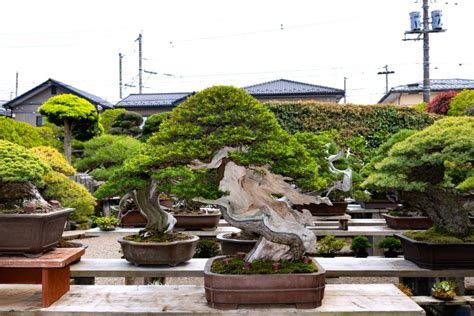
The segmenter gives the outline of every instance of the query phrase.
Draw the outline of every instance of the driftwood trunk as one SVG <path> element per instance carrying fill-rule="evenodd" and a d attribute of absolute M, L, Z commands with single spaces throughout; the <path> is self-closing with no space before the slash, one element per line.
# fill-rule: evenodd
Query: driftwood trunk
<path fill-rule="evenodd" d="M 465 236 L 472 232 L 472 227 L 470 224 L 468 212 L 474 211 L 474 204 L 471 197 L 471 201 L 450 191 L 430 188 L 423 192 L 402 192 L 402 200 L 412 209 L 423 211 L 431 218 L 436 226 L 446 230 L 450 233 L 461 236 Z"/>

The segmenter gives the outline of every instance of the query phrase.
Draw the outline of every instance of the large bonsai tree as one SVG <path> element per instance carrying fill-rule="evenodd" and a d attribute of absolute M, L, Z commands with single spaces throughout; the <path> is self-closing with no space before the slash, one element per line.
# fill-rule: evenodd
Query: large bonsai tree
<path fill-rule="evenodd" d="M 162 210 L 157 200 L 160 192 L 166 192 L 184 199 L 198 198 L 202 201 L 217 203 L 223 206 L 223 215 L 230 223 L 247 231 L 257 233 L 261 237 L 256 247 L 246 258 L 250 261 L 263 258 L 276 260 L 280 259 L 301 258 L 306 250 L 315 251 L 315 235 L 301 224 L 309 222 L 309 212 L 300 213 L 291 209 L 287 201 L 302 204 L 322 202 L 319 197 L 304 195 L 295 190 L 287 181 L 305 190 L 321 190 L 321 183 L 317 173 L 318 166 L 305 149 L 296 139 L 281 129 L 274 115 L 243 90 L 231 87 L 218 86 L 206 89 L 189 98 L 173 110 L 169 118 L 161 124 L 160 131 L 154 134 L 138 154 L 126 161 L 122 169 L 118 171 L 96 192 L 96 196 L 102 197 L 133 192 L 134 201 L 149 220 L 143 235 L 160 234 L 170 231 L 174 224 L 174 218 Z"/>
<path fill-rule="evenodd" d="M 468 212 L 474 210 L 474 118 L 468 117 L 453 117 L 440 120 L 423 130 L 412 134 L 392 146 L 384 159 L 374 165 L 374 170 L 363 184 L 381 190 L 396 189 L 401 192 L 402 199 L 410 208 L 425 211 L 434 222 L 436 226 L 454 235 L 461 236 L 466 236 L 472 231 L 469 223 Z"/>
<path fill-rule="evenodd" d="M 59 126 L 64 126 L 64 153 L 68 162 L 71 163 L 71 143 L 74 130 L 77 126 L 81 135 L 92 126 L 96 126 L 98 130 L 98 121 L 97 112 L 94 106 L 86 100 L 77 96 L 70 94 L 61 94 L 51 98 L 42 105 L 38 110 L 39 113 L 46 116 L 49 122 Z"/>

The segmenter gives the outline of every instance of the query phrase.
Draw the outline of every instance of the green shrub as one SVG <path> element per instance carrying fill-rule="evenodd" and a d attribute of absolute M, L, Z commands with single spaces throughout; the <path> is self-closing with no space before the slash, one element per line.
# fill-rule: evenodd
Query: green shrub
<path fill-rule="evenodd" d="M 350 249 L 355 252 L 368 249 L 369 248 L 373 245 L 371 244 L 366 236 L 355 236 L 352 240 Z"/>
<path fill-rule="evenodd" d="M 135 137 L 141 134 L 141 129 L 140 127 L 143 122 L 143 117 L 139 113 L 128 111 L 117 114 L 115 119 L 113 123 L 111 128 L 109 129 L 109 133 L 115 135 L 127 135 Z"/>
<path fill-rule="evenodd" d="M 83 172 L 88 171 L 96 180 L 107 180 L 114 171 L 122 165 L 125 160 L 133 156 L 142 147 L 142 143 L 134 138 L 127 136 L 104 135 L 92 139 L 82 144 L 84 147 L 82 157 L 81 159 L 77 159 L 74 164 L 79 171 Z"/>
<path fill-rule="evenodd" d="M 464 115 L 464 111 L 469 107 L 474 105 L 474 90 L 463 90 L 463 91 L 457 94 L 451 101 L 449 109 L 447 113 L 447 115 L 452 116 L 460 116 Z"/>
<path fill-rule="evenodd" d="M 355 136 L 363 136 L 371 148 L 376 148 L 393 134 L 402 129 L 414 129 L 418 130 L 432 124 L 436 118 L 434 115 L 418 111 L 412 108 L 387 105 L 343 105 L 331 103 L 320 103 L 312 101 L 304 102 L 268 102 L 264 104 L 276 115 L 279 122 L 283 128 L 291 133 L 302 132 L 314 132 L 316 133 L 336 129 L 338 133 L 338 137 L 337 142 L 342 144 L 341 139 L 351 138 Z"/>
<path fill-rule="evenodd" d="M 215 257 L 221 255 L 220 247 L 218 242 L 214 240 L 204 239 L 200 239 L 196 247 L 195 253 L 193 257 L 196 258 L 210 258 Z"/>
<path fill-rule="evenodd" d="M 35 185 L 40 187 L 44 185 L 43 178 L 51 169 L 47 164 L 43 162 L 34 154 L 24 147 L 8 141 L 0 140 L 0 182 L 33 182 Z"/>
<path fill-rule="evenodd" d="M 423 102 L 416 104 L 412 106 L 411 107 L 411 108 L 421 112 L 426 112 L 427 110 L 427 104 L 426 102 Z"/>
<path fill-rule="evenodd" d="M 402 249 L 402 245 L 400 240 L 398 238 L 390 236 L 387 236 L 378 242 L 377 246 L 382 249 L 385 249 L 391 251 L 399 251 Z"/>
<path fill-rule="evenodd" d="M 152 115 L 147 118 L 143 127 L 142 137 L 142 141 L 147 139 L 154 133 L 158 131 L 159 131 L 161 123 L 166 119 L 168 119 L 170 115 L 170 112 L 160 112 L 162 113 L 157 113 Z"/>
<path fill-rule="evenodd" d="M 326 235 L 326 236 L 317 242 L 317 254 L 320 255 L 329 254 L 327 255 L 332 255 L 340 251 L 344 246 L 344 241 L 339 239 L 336 239 L 334 235 Z"/>
<path fill-rule="evenodd" d="M 46 199 L 51 199 L 58 200 L 62 206 L 67 207 L 75 208 L 75 211 L 70 216 L 70 220 L 74 221 L 79 227 L 85 228 L 89 226 L 89 222 L 91 217 L 94 213 L 96 203 L 93 197 L 84 186 L 71 180 L 63 174 L 54 171 L 50 171 L 44 178 L 46 185 L 42 193 Z"/>
<path fill-rule="evenodd" d="M 102 125 L 104 129 L 105 133 L 109 133 L 110 129 L 111 129 L 114 122 L 119 114 L 126 112 L 126 110 L 124 109 L 118 108 L 116 109 L 108 109 L 104 111 L 104 112 L 100 114 L 100 122 Z"/>
<path fill-rule="evenodd" d="M 35 147 L 30 150 L 35 154 L 39 159 L 50 166 L 53 170 L 61 173 L 67 176 L 71 176 L 75 174 L 76 170 L 68 163 L 63 154 L 54 148 L 49 146 L 38 146 L 40 147 Z"/>
<path fill-rule="evenodd" d="M 96 217 L 94 220 L 95 224 L 101 229 L 99 230 L 105 231 L 112 230 L 116 228 L 118 224 L 118 219 L 114 216 L 110 216 L 106 217 Z"/>
<path fill-rule="evenodd" d="M 41 134 L 45 130 L 34 127 L 27 123 L 16 121 L 8 117 L 0 116 L 0 140 L 4 140 L 29 148 L 44 145 L 48 145 L 48 140 L 42 137 Z"/>
<path fill-rule="evenodd" d="M 474 116 L 474 105 L 470 105 L 472 106 L 467 107 L 465 111 L 464 110 L 464 115 L 467 116 Z"/>

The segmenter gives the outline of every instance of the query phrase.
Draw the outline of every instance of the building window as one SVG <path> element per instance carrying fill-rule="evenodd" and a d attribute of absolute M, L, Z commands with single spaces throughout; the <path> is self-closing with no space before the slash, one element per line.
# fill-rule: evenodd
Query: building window
<path fill-rule="evenodd" d="M 45 122 L 44 117 L 42 116 L 37 116 L 36 119 L 36 126 L 39 127 L 43 126 Z"/>
<path fill-rule="evenodd" d="M 52 86 L 51 89 L 51 93 L 52 95 L 56 95 L 57 93 L 57 87 L 56 86 Z"/>

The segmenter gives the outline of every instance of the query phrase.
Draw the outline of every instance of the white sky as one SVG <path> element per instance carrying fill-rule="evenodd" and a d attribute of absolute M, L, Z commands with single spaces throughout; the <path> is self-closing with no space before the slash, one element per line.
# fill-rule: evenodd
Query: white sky
<path fill-rule="evenodd" d="M 197 91 L 209 86 L 219 84 L 244 86 L 282 78 L 343 89 L 343 77 L 347 76 L 347 102 L 376 103 L 385 92 L 385 77 L 377 74 L 386 63 L 396 74 L 389 76 L 389 87 L 422 80 L 422 42 L 402 41 L 405 31 L 409 29 L 409 11 L 421 11 L 422 0 L 226 0 L 113 0 L 1 0 L 0 7 L 0 100 L 9 100 L 11 93 L 15 91 L 15 72 L 19 72 L 19 95 L 50 77 L 99 96 L 112 102 L 119 101 L 118 52 L 124 53 L 123 72 L 124 83 L 138 85 L 138 44 L 135 40 L 143 30 L 143 65 L 145 70 L 159 72 L 158 76 L 144 74 L 144 93 Z M 431 79 L 453 78 L 474 79 L 473 29 L 474 0 L 433 0 L 429 8 L 443 10 L 443 23 L 448 32 L 431 35 Z M 137 87 L 125 89 L 123 94 L 138 93 Z"/>

